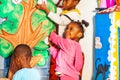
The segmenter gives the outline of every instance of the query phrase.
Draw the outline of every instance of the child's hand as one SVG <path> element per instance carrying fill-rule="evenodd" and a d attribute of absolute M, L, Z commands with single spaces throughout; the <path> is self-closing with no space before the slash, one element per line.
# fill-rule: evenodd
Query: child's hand
<path fill-rule="evenodd" d="M 38 0 L 37 4 L 38 3 L 39 4 L 43 4 L 43 3 L 47 4 L 47 0 Z"/>
<path fill-rule="evenodd" d="M 38 9 L 41 9 L 41 4 L 37 4 L 35 7 Z"/>
<path fill-rule="evenodd" d="M 57 33 L 57 28 L 55 26 L 54 29 L 50 32 L 54 32 Z"/>
<path fill-rule="evenodd" d="M 47 8 L 46 4 L 38 4 L 37 3 L 36 8 L 42 10 L 46 10 Z"/>
<path fill-rule="evenodd" d="M 50 47 L 55 45 L 50 41 L 49 40 L 49 45 Z"/>
<path fill-rule="evenodd" d="M 49 36 L 45 38 L 44 41 L 47 45 L 52 46 L 54 44 L 50 41 L 49 40 Z"/>
<path fill-rule="evenodd" d="M 44 42 L 48 45 L 49 45 L 49 41 L 48 36 L 44 39 Z"/>
<path fill-rule="evenodd" d="M 37 4 L 36 7 L 36 8 L 40 10 L 44 10 L 47 14 L 50 12 L 45 3 L 41 4 Z"/>

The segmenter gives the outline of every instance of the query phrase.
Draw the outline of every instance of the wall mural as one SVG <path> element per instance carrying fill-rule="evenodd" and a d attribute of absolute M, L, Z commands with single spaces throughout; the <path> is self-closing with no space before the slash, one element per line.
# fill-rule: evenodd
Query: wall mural
<path fill-rule="evenodd" d="M 110 61 L 108 60 L 108 56 L 109 56 L 108 52 L 110 49 L 110 44 L 108 40 L 110 35 L 110 28 L 109 30 L 111 23 L 110 24 L 109 14 L 96 14 L 95 17 L 95 41 L 94 56 L 94 80 L 104 80 L 108 79 L 109 76 L 107 75 L 110 74 Z M 104 17 L 104 21 L 103 23 L 103 19 Z"/>
<path fill-rule="evenodd" d="M 119 80 L 120 78 L 120 53 L 119 55 L 120 51 L 119 52 L 120 46 L 119 47 L 120 42 L 120 28 L 119 30 L 120 24 L 120 12 L 113 12 L 113 13 L 97 14 L 95 16 L 95 39 L 94 56 L 94 79 L 97 80 Z M 104 17 L 104 21 L 103 23 L 103 19 Z"/>
<path fill-rule="evenodd" d="M 44 11 L 35 9 L 35 5 L 37 4 L 37 0 L 0 0 L 0 56 L 4 57 L 5 58 L 11 55 L 11 54 L 13 50 L 17 45 L 22 43 L 27 44 L 33 49 L 33 56 L 38 56 L 36 55 L 42 54 L 43 58 L 39 63 L 38 61 L 38 65 L 41 66 L 45 65 L 46 59 L 49 57 L 47 49 L 49 47 L 45 44 L 44 39 L 45 37 L 49 35 L 49 34 L 52 30 L 54 27 L 54 25 L 52 21 L 47 18 L 47 16 Z M 56 12 L 56 8 L 54 2 L 53 4 L 52 0 L 48 0 L 47 5 L 51 11 Z"/>
<path fill-rule="evenodd" d="M 99 0 L 98 2 L 99 6 L 98 10 L 99 10 L 97 14 L 96 14 L 94 18 L 95 26 L 95 38 L 94 55 L 94 79 L 97 80 L 120 80 L 120 53 L 119 55 L 120 51 L 120 44 L 119 46 L 120 42 L 120 0 Z"/>

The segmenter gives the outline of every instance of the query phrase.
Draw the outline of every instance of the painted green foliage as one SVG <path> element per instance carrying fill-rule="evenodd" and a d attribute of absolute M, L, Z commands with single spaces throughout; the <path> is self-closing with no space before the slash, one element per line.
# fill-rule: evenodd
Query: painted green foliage
<path fill-rule="evenodd" d="M 11 34 L 16 34 L 17 30 L 18 31 L 20 23 L 22 22 L 21 20 L 24 15 L 23 16 L 24 12 L 24 8 L 22 4 L 21 3 L 17 4 L 15 4 L 11 1 L 13 0 L 0 0 L 0 18 L 3 19 L 4 19 L 4 21 L 0 23 L 0 34 L 2 34 L 2 30 L 3 30 L 8 33 Z M 54 27 L 54 23 L 50 20 L 47 17 L 47 16 L 44 11 L 40 10 L 35 10 L 31 17 L 30 18 L 32 25 L 32 29 L 34 30 L 39 26 L 42 21 L 43 23 L 42 29 L 39 33 L 39 34 L 43 31 L 47 32 L 48 36 L 50 32 L 51 32 Z M 38 56 L 36 55 L 42 54 L 43 58 L 41 62 L 38 63 L 38 65 L 45 65 L 45 62 L 49 55 L 48 50 L 47 52 L 48 46 L 45 44 L 44 39 L 47 36 L 43 36 L 45 37 L 37 43 L 38 44 L 34 46 L 33 51 L 33 56 Z M 0 37 L 0 56 L 4 57 L 5 58 L 11 55 L 14 48 L 12 44 L 8 41 Z M 54 12 L 56 11 L 56 8 L 54 3 L 50 0 L 48 0 L 47 7 L 48 5 L 48 8 Z M 23 2 L 28 3 L 29 3 L 30 0 L 23 0 Z M 37 0 L 34 0 L 34 8 L 37 3 Z"/>

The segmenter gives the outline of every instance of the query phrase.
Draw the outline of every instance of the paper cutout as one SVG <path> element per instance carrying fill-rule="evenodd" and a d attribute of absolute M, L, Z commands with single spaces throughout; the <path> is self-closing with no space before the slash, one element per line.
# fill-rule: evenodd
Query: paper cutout
<path fill-rule="evenodd" d="M 19 4 L 22 0 L 13 0 L 11 1 L 15 4 Z"/>
<path fill-rule="evenodd" d="M 39 4 L 43 4 L 43 3 L 47 4 L 47 0 L 38 0 L 37 4 L 38 3 Z"/>
<path fill-rule="evenodd" d="M 102 44 L 100 40 L 100 37 L 95 37 L 95 48 L 97 49 L 101 49 L 102 48 Z"/>
<path fill-rule="evenodd" d="M 120 7 L 120 0 L 116 0 L 116 5 L 119 5 Z"/>
<path fill-rule="evenodd" d="M 100 40 L 102 43 L 102 48 L 100 49 L 94 48 L 95 51 L 94 56 L 94 62 L 95 66 L 94 71 L 94 76 L 95 80 L 104 80 L 102 79 L 109 80 L 120 80 L 120 49 L 119 51 L 120 47 L 120 12 L 112 12 L 114 13 L 102 14 L 96 14 L 95 17 L 95 37 L 101 37 L 99 38 L 101 39 L 97 38 L 98 42 Z M 104 22 L 103 20 L 104 17 Z"/>
<path fill-rule="evenodd" d="M 107 8 L 106 0 L 101 0 L 100 3 L 100 8 Z"/>
<path fill-rule="evenodd" d="M 118 5 L 114 5 L 114 6 L 107 9 L 103 10 L 97 13 L 103 14 L 106 13 L 116 12 L 120 12 L 120 6 Z"/>

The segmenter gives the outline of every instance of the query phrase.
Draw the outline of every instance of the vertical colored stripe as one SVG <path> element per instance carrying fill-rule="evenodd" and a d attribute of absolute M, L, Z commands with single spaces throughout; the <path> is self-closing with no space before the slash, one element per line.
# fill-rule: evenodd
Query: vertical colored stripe
<path fill-rule="evenodd" d="M 108 61 L 108 52 L 110 49 L 110 44 L 108 40 L 110 36 L 110 31 L 111 21 L 109 17 L 109 14 L 96 14 L 95 17 L 95 38 L 98 37 L 99 37 L 100 40 L 97 42 L 96 40 L 95 43 L 96 41 L 95 45 L 100 45 L 96 43 L 101 43 L 102 45 L 102 47 L 100 48 L 95 47 L 94 50 L 94 80 L 103 80 L 103 78 L 105 75 L 105 79 L 104 80 L 107 80 L 109 76 L 110 72 L 109 70 L 110 66 L 108 65 L 110 65 L 110 61 Z M 99 71 L 101 64 L 103 67 L 103 68 L 107 67 L 109 68 L 105 70 L 105 74 L 103 75 L 100 74 L 102 73 L 98 74 L 96 74 L 100 72 L 100 70 Z M 104 18 L 104 22 L 103 20 Z"/>
<path fill-rule="evenodd" d="M 119 5 L 120 5 L 120 0 L 116 0 L 116 4 Z"/>
<path fill-rule="evenodd" d="M 120 71 L 120 25 L 118 28 L 118 52 L 119 56 L 118 57 L 119 69 L 118 71 Z M 120 72 L 118 73 L 119 75 L 120 78 Z M 119 77 L 118 80 L 120 79 Z"/>
<path fill-rule="evenodd" d="M 106 0 L 107 8 L 111 7 L 110 6 L 110 0 Z"/>
<path fill-rule="evenodd" d="M 100 4 L 100 8 L 107 8 L 106 1 L 107 0 L 101 0 Z"/>
<path fill-rule="evenodd" d="M 98 0 L 98 6 L 100 9 L 100 6 L 101 0 Z"/>
<path fill-rule="evenodd" d="M 108 0 L 106 1 L 107 7 L 108 8 L 114 6 L 115 2 L 114 0 Z"/>
<path fill-rule="evenodd" d="M 113 53 L 113 57 L 117 60 L 114 61 L 114 65 L 116 68 L 115 73 L 116 71 L 116 75 L 115 76 L 117 80 L 119 80 L 119 62 L 118 64 L 119 60 L 118 58 L 119 54 L 118 49 L 119 51 L 118 44 L 118 29 L 117 31 L 118 27 L 116 24 L 119 19 L 120 21 L 120 15 L 119 17 L 120 13 L 120 12 L 115 12 L 113 13 L 114 17 L 114 23 L 112 24 L 115 24 L 114 28 L 115 28 L 117 32 L 115 34 L 116 38 L 115 36 L 114 42 L 115 40 L 115 45 L 114 46 L 115 52 Z"/>

